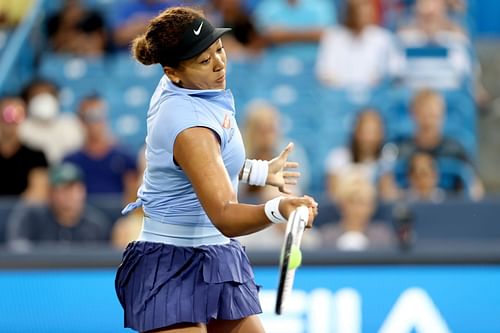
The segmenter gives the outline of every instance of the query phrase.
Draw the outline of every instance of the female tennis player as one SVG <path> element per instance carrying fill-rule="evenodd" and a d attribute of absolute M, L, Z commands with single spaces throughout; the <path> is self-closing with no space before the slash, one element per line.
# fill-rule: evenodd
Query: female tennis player
<path fill-rule="evenodd" d="M 141 332 L 224 333 L 260 333 L 265 332 L 256 314 L 261 312 L 254 276 L 247 257 L 239 243 L 230 238 L 259 231 L 275 223 L 283 223 L 296 207 L 304 205 L 310 208 L 309 227 L 317 213 L 317 204 L 312 197 L 279 197 L 260 205 L 249 205 L 237 203 L 237 180 L 256 185 L 274 185 L 286 193 L 286 185 L 295 183 L 299 173 L 285 170 L 297 166 L 287 160 L 291 144 L 277 157 L 270 161 L 246 160 L 241 135 L 236 123 L 233 97 L 226 87 L 226 56 L 220 37 L 229 29 L 215 28 L 196 10 L 185 7 L 174 7 L 166 10 L 150 21 L 145 33 L 134 40 L 132 49 L 134 57 L 145 65 L 160 63 L 165 73 L 153 94 L 147 116 L 146 160 L 147 166 L 137 202 L 125 208 L 125 212 L 142 205 L 144 210 L 144 224 L 139 239 L 128 245 L 116 277 L 116 292 L 125 312 L 125 326 Z"/>

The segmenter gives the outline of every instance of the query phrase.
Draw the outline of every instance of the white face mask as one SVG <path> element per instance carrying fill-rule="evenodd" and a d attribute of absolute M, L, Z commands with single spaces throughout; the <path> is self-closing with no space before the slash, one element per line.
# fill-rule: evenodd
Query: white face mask
<path fill-rule="evenodd" d="M 29 103 L 28 108 L 29 115 L 34 118 L 41 120 L 47 121 L 52 119 L 56 117 L 59 112 L 59 102 L 57 98 L 52 95 L 48 93 L 44 93 L 34 96 Z"/>

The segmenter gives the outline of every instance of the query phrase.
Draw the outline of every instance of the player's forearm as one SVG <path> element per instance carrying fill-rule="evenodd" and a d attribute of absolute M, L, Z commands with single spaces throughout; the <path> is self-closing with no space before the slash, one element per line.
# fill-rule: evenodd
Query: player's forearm
<path fill-rule="evenodd" d="M 216 212 L 211 212 L 208 214 L 214 225 L 227 237 L 237 237 L 256 232 L 264 229 L 272 224 L 267 218 L 264 212 L 264 205 L 254 205 L 242 204 L 231 202 L 229 202 L 224 205 Z"/>

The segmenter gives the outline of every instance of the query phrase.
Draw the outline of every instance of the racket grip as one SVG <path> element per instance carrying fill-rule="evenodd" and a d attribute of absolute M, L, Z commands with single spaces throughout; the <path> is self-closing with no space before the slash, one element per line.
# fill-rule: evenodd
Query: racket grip
<path fill-rule="evenodd" d="M 309 208 L 305 206 L 299 206 L 296 210 L 297 217 L 301 220 L 305 222 L 305 224 L 307 224 L 309 217 Z"/>

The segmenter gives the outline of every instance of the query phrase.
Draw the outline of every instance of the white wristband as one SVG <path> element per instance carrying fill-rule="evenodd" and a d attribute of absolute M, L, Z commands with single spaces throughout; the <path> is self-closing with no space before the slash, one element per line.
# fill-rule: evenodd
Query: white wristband
<path fill-rule="evenodd" d="M 277 224 L 281 223 L 285 223 L 288 221 L 282 215 L 279 210 L 279 204 L 282 198 L 284 197 L 280 196 L 275 198 L 274 198 L 266 202 L 264 208 L 266 216 L 271 222 Z"/>
<path fill-rule="evenodd" d="M 268 161 L 262 160 L 251 160 L 252 162 L 252 166 L 250 170 L 248 182 L 248 184 L 252 185 L 261 186 L 265 186 L 268 174 Z"/>

